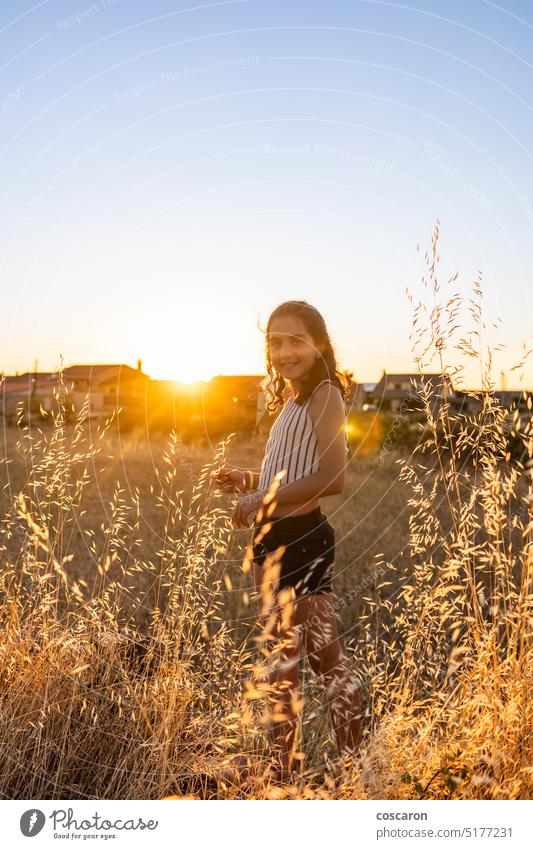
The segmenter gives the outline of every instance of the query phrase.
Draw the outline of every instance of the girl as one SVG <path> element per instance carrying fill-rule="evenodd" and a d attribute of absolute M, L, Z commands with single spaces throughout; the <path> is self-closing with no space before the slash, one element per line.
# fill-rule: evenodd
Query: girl
<path fill-rule="evenodd" d="M 254 576 L 262 625 L 266 624 L 261 591 L 266 554 L 282 551 L 279 579 L 274 588 L 274 618 L 278 663 L 269 671 L 272 688 L 272 727 L 276 757 L 271 769 L 274 779 L 286 780 L 295 768 L 296 734 L 298 723 L 299 662 L 302 642 L 313 671 L 320 677 L 326 689 L 330 717 L 340 753 L 355 752 L 360 742 L 360 706 L 357 680 L 340 644 L 333 602 L 332 571 L 335 547 L 335 531 L 320 507 L 320 497 L 343 492 L 347 448 L 345 396 L 350 382 L 337 369 L 333 347 L 322 315 L 306 301 L 287 301 L 278 306 L 269 317 L 266 330 L 266 360 L 268 375 L 266 408 L 272 412 L 281 409 L 270 431 L 260 473 L 224 467 L 215 475 L 216 484 L 225 492 L 253 491 L 238 500 L 231 520 L 235 527 L 249 527 L 249 514 L 256 513 L 253 538 Z M 268 509 L 262 507 L 263 499 L 276 475 L 279 484 Z"/>

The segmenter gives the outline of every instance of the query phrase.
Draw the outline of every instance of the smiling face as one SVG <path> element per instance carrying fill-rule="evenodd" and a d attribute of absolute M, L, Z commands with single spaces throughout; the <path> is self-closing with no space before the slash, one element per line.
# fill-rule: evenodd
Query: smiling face
<path fill-rule="evenodd" d="M 270 322 L 269 341 L 270 356 L 273 367 L 278 371 L 285 380 L 290 381 L 293 386 L 297 385 L 314 364 L 319 350 L 311 335 L 310 335 L 301 319 L 295 316 L 278 316 Z"/>

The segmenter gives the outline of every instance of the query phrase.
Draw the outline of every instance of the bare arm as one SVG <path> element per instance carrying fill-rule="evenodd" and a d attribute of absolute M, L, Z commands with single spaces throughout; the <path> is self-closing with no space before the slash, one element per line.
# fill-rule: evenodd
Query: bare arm
<path fill-rule="evenodd" d="M 278 503 L 304 502 L 317 497 L 338 494 L 344 489 L 346 476 L 345 419 L 344 403 L 340 394 L 328 384 L 323 384 L 316 391 L 309 405 L 309 414 L 314 424 L 319 458 L 319 471 L 284 485 L 282 481 L 274 496 L 274 501 Z"/>

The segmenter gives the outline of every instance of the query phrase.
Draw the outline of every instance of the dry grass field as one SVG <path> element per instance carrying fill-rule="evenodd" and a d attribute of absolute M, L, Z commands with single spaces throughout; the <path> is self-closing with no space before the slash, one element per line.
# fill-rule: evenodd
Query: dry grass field
<path fill-rule="evenodd" d="M 105 435 L 97 442 L 82 431 L 57 425 L 34 430 L 5 430 L 2 544 L 2 785 L 4 797 L 157 798 L 192 794 L 200 798 L 239 798 L 238 781 L 224 765 L 231 753 L 246 753 L 253 770 L 265 764 L 267 743 L 260 706 L 266 695 L 250 685 L 258 655 L 255 601 L 251 601 L 252 576 L 242 568 L 251 531 L 230 528 L 232 497 L 213 492 L 208 473 L 223 460 L 251 469 L 260 463 L 263 440 L 233 438 L 217 446 L 148 440 L 141 434 Z M 525 582 L 524 529 L 527 525 L 529 481 L 505 462 L 492 469 L 492 485 L 480 479 L 475 505 L 467 503 L 476 471 L 469 465 L 463 469 L 466 517 L 451 510 L 439 471 L 432 462 L 418 493 L 407 474 L 410 459 L 392 450 L 380 464 L 376 455 L 351 457 L 345 493 L 321 502 L 336 530 L 335 586 L 342 639 L 361 677 L 367 744 L 359 765 L 343 766 L 341 789 L 332 783 L 339 770 L 320 683 L 303 663 L 302 780 L 298 787 L 264 787 L 266 797 L 286 795 L 328 798 L 418 797 L 427 783 L 435 795 L 521 797 L 530 793 L 531 717 L 530 713 L 530 583 Z M 477 593 L 469 593 L 471 553 L 478 547 Z M 495 752 L 495 725 L 511 749 Z M 450 726 L 454 713 L 468 712 L 465 727 Z M 486 738 L 470 740 L 482 715 Z M 460 669 L 469 675 L 452 700 Z M 501 592 L 497 615 L 486 601 Z M 451 736 L 440 753 L 434 735 Z M 512 762 L 510 786 L 503 782 L 509 756 Z M 520 608 L 524 632 L 513 618 Z M 422 480 L 421 461 L 412 464 Z M 410 645 L 417 627 L 419 644 Z"/>
<path fill-rule="evenodd" d="M 269 689 L 264 673 L 267 651 L 258 625 L 247 551 L 252 531 L 231 528 L 232 498 L 213 489 L 209 473 L 223 463 L 258 469 L 265 440 L 230 437 L 215 445 L 183 444 L 177 435 L 149 442 L 141 432 L 123 436 L 91 428 L 85 420 L 66 426 L 60 412 L 45 425 L 3 430 L 0 463 L 3 481 L 0 520 L 0 785 L 2 798 L 145 798 L 529 799 L 533 797 L 532 503 L 530 479 L 506 451 L 506 412 L 485 392 L 482 412 L 462 421 L 453 440 L 447 403 L 435 419 L 423 392 L 426 427 L 414 451 L 356 452 L 350 457 L 346 491 L 321 503 L 336 531 L 335 589 L 342 640 L 361 683 L 364 737 L 357 756 L 338 758 L 332 742 L 321 686 L 305 664 L 298 779 L 280 787 L 263 778 L 269 755 Z M 442 362 L 456 305 L 453 296 L 431 322 L 429 341 Z M 514 415 L 513 427 L 532 457 L 531 397 L 527 414 Z M 236 762 L 244 763 L 255 782 L 246 794 Z"/>

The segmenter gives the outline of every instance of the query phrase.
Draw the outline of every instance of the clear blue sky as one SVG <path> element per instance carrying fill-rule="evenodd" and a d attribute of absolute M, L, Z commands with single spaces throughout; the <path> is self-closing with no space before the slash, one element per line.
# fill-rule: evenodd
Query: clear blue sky
<path fill-rule="evenodd" d="M 495 375 L 518 362 L 523 348 L 532 346 L 533 186 L 533 5 L 527 2 L 374 2 L 277 2 L 270 0 L 226 2 L 43 2 L 4 2 L 0 10 L 0 119 L 2 319 L 0 371 L 27 370 L 38 357 L 40 370 L 55 369 L 62 353 L 66 362 L 127 362 L 133 365 L 139 356 L 151 376 L 182 379 L 207 378 L 216 373 L 262 373 L 262 336 L 256 326 L 280 300 L 303 297 L 324 311 L 342 366 L 353 369 L 361 381 L 377 381 L 382 371 L 414 370 L 409 338 L 412 309 L 404 290 L 428 297 L 421 283 L 424 256 L 436 218 L 441 221 L 441 283 L 458 270 L 457 288 L 467 295 L 478 272 L 482 270 L 486 321 L 502 321 L 488 341 L 506 346 L 495 358 Z M 533 370 L 528 365 L 520 382 L 516 371 L 507 375 L 508 388 L 533 386 Z M 479 369 L 466 362 L 465 385 L 479 385 Z"/>

